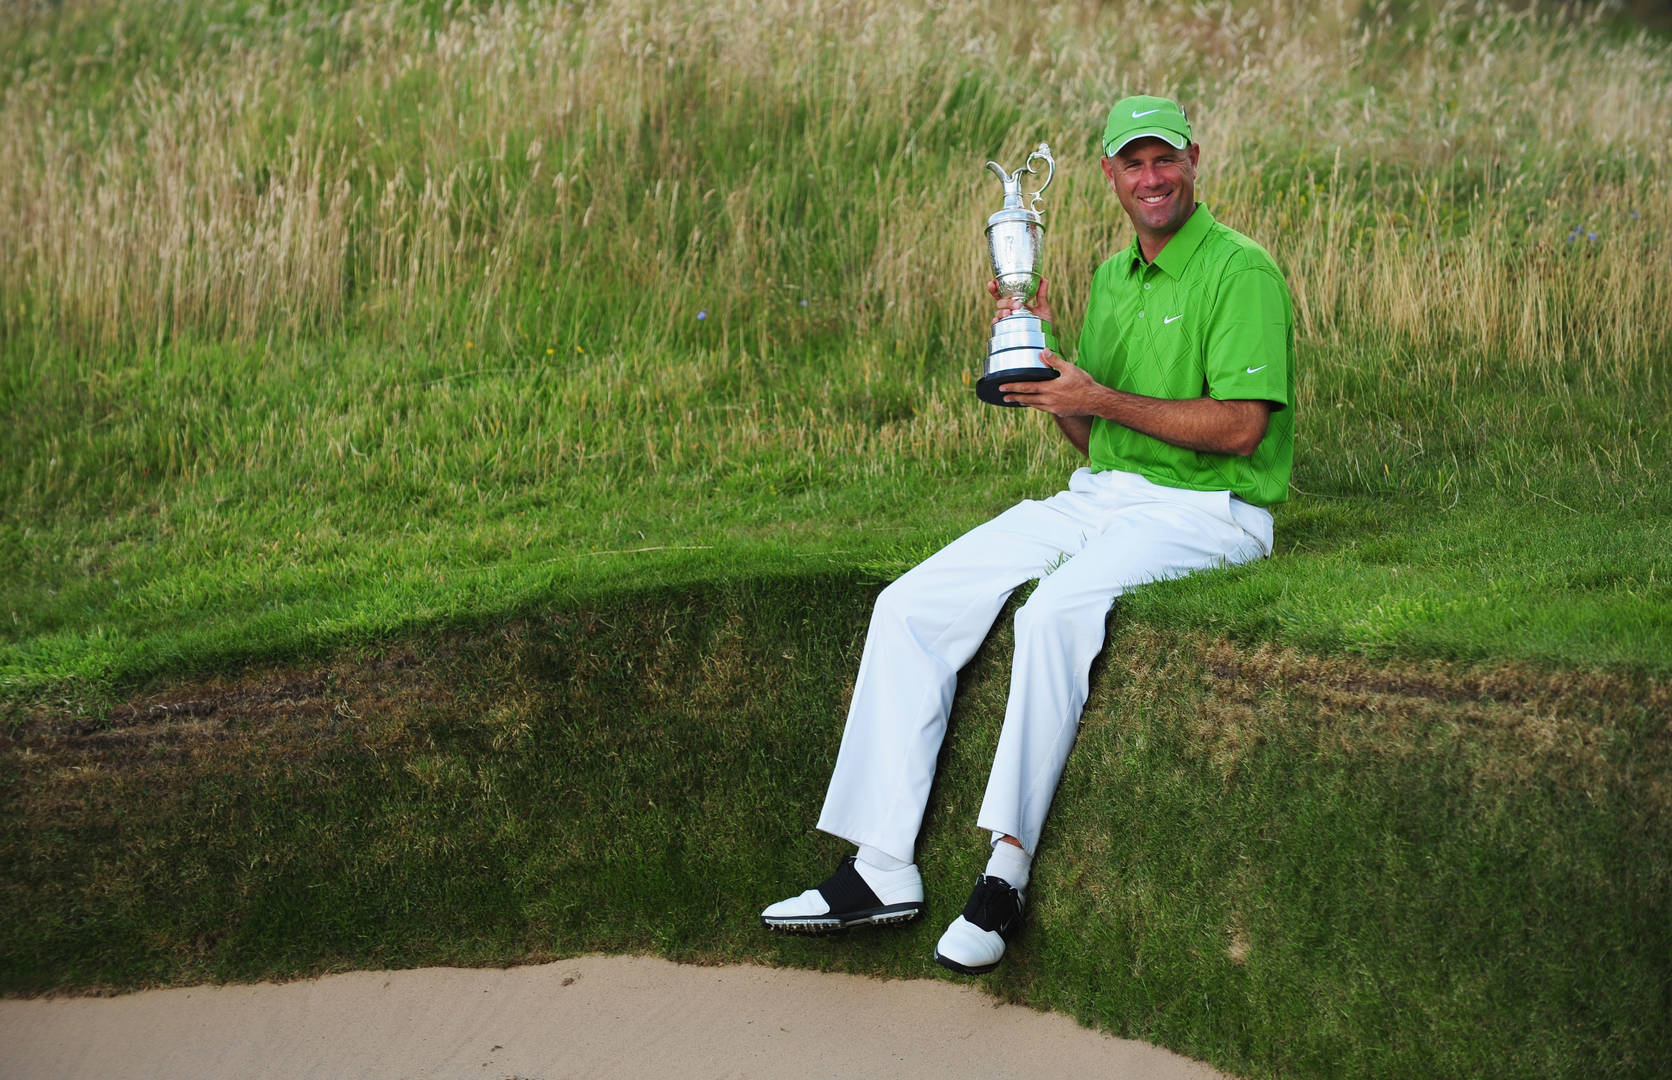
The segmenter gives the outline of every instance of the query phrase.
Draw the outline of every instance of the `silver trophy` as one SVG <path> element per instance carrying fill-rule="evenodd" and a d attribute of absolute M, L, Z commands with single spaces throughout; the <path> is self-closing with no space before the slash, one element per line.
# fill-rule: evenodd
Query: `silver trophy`
<path fill-rule="evenodd" d="M 1009 174 L 995 161 L 985 164 L 1003 182 L 1004 207 L 989 217 L 986 231 L 993 270 L 1000 297 L 1018 297 L 1024 304 L 1036 294 L 1039 285 L 1044 227 L 1037 204 L 1054 176 L 1054 161 L 1047 144 L 1042 142 L 1029 156 L 1021 169 Z M 993 324 L 983 377 L 977 382 L 977 395 L 985 402 L 1000 405 L 1019 405 L 1003 400 L 999 388 L 1001 384 L 1055 379 L 1059 373 L 1040 362 L 1039 352 L 1047 347 L 1041 320 L 1023 306 Z M 1023 195 L 1021 176 L 1038 174 L 1032 165 L 1041 159 L 1048 169 L 1044 183 L 1030 195 Z"/>

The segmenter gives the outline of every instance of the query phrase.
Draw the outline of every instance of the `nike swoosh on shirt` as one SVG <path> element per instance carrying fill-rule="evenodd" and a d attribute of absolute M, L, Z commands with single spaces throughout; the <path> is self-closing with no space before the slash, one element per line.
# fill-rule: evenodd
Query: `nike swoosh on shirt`
<path fill-rule="evenodd" d="M 1182 313 L 1171 316 L 1164 317 L 1164 326 L 1182 317 Z"/>
<path fill-rule="evenodd" d="M 1266 369 L 1269 365 L 1262 365 L 1259 367 L 1252 367 L 1246 368 L 1246 374 L 1254 374 Z"/>
<path fill-rule="evenodd" d="M 1162 111 L 1158 108 L 1141 112 L 1135 111 L 1131 113 L 1132 118 L 1140 118 Z"/>

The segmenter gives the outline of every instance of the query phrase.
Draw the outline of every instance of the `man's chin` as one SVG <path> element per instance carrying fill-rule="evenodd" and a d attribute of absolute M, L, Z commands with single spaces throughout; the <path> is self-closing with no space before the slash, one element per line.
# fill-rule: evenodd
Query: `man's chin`
<path fill-rule="evenodd" d="M 1174 202 L 1162 204 L 1162 209 L 1155 213 L 1144 215 L 1144 225 L 1152 232 L 1164 235 L 1170 235 L 1180 230 L 1191 215 L 1189 210 Z"/>
<path fill-rule="evenodd" d="M 1154 204 L 1138 203 L 1139 215 L 1146 226 L 1155 229 L 1164 229 L 1175 222 L 1177 216 L 1177 204 L 1175 200 L 1170 199 Z"/>

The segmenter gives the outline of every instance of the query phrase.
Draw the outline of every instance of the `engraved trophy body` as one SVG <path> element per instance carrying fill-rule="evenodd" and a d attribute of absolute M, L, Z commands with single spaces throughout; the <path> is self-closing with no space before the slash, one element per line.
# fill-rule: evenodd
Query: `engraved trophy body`
<path fill-rule="evenodd" d="M 986 229 L 989 251 L 1000 296 L 1019 298 L 1024 304 L 1034 296 L 1039 286 L 1044 227 L 1037 204 L 1054 176 L 1054 160 L 1046 143 L 1042 143 L 1029 155 L 1022 168 L 1008 174 L 996 161 L 985 164 L 1003 182 L 1004 207 L 990 216 Z M 1002 399 L 1000 384 L 1055 379 L 1058 373 L 1041 362 L 1038 353 L 1047 346 L 1042 321 L 1023 306 L 993 324 L 983 376 L 976 385 L 979 399 L 992 404 L 1018 406 Z M 1043 161 L 1048 169 L 1044 183 L 1030 195 L 1022 194 L 1022 176 L 1035 174 L 1034 161 Z"/>

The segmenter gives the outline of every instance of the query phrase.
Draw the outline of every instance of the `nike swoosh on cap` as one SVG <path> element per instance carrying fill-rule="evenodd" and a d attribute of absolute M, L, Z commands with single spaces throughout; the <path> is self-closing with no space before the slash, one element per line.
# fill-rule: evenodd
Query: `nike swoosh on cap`
<path fill-rule="evenodd" d="M 1157 108 L 1141 112 L 1135 111 L 1131 113 L 1132 118 L 1141 118 L 1158 112 L 1162 109 Z"/>

